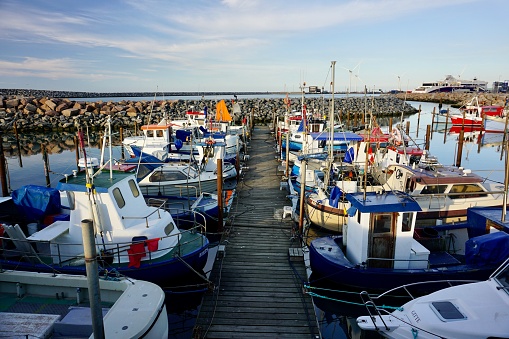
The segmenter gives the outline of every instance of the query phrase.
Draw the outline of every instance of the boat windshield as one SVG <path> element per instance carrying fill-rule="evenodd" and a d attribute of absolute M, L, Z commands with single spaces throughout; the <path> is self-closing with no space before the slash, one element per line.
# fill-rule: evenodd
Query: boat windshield
<path fill-rule="evenodd" d="M 496 274 L 494 278 L 502 285 L 504 290 L 508 293 L 509 293 L 509 265 L 507 265 L 497 274 Z"/>

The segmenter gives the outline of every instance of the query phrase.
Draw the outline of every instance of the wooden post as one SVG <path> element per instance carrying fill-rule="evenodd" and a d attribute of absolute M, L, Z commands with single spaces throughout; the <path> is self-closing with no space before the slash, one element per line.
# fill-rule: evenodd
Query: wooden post
<path fill-rule="evenodd" d="M 484 128 L 486 116 L 487 115 L 483 114 L 482 117 L 481 127 L 478 138 L 477 142 L 478 146 L 477 153 L 480 153 L 482 143 L 482 139 Z"/>
<path fill-rule="evenodd" d="M 119 131 L 119 135 L 121 147 L 121 159 L 125 159 L 125 149 L 123 145 L 123 128 L 124 127 L 120 126 Z"/>
<path fill-rule="evenodd" d="M 464 129 L 463 127 L 460 131 L 458 143 L 458 147 L 457 154 L 456 162 L 455 166 L 460 167 L 461 165 L 462 153 L 464 138 Z"/>
<path fill-rule="evenodd" d="M 236 179 L 238 183 L 240 176 L 240 153 L 239 138 L 237 138 L 236 141 L 236 151 L 237 149 L 236 156 L 235 166 L 236 170 Z"/>
<path fill-rule="evenodd" d="M 433 107 L 432 117 L 431 132 L 432 134 L 434 130 L 434 127 L 433 127 L 435 123 L 435 117 L 436 111 L 436 107 Z"/>
<path fill-rule="evenodd" d="M 425 144 L 425 150 L 429 150 L 430 144 L 430 139 L 431 129 L 430 125 L 427 125 L 426 133 Z"/>
<path fill-rule="evenodd" d="M 285 173 L 286 177 L 289 178 L 290 171 L 289 170 L 289 142 L 286 143 L 285 156 L 285 166 L 286 164 Z M 286 137 L 288 140 L 289 136 L 289 131 L 287 131 L 286 133 Z"/>
<path fill-rule="evenodd" d="M 14 121 L 13 126 L 13 130 L 14 130 L 17 147 L 18 153 L 19 165 L 21 168 L 23 167 L 22 160 L 21 150 L 19 138 L 16 122 L 17 121 Z"/>
<path fill-rule="evenodd" d="M 307 160 L 303 159 L 301 163 L 301 169 L 300 167 L 301 173 L 300 194 L 299 203 L 300 201 L 299 208 L 299 234 L 301 235 L 303 234 L 304 220 L 304 209 L 306 185 Z"/>
<path fill-rule="evenodd" d="M 50 179 L 49 174 L 50 169 L 49 168 L 49 161 L 45 145 L 41 143 L 41 147 L 43 160 L 44 166 L 44 170 L 46 182 L 46 187 L 51 187 Z"/>
<path fill-rule="evenodd" d="M 224 204 L 223 199 L 223 160 L 221 159 L 217 159 L 217 185 L 218 207 L 218 232 L 222 232 L 223 230 L 223 208 Z"/>
<path fill-rule="evenodd" d="M 445 126 L 444 135 L 444 144 L 446 143 L 446 139 L 448 126 L 449 114 L 449 109 L 447 109 L 446 118 Z"/>
<path fill-rule="evenodd" d="M 251 112 L 250 123 L 250 127 L 251 133 L 252 135 L 252 131 L 254 127 L 254 108 L 252 108 Z"/>
<path fill-rule="evenodd" d="M 407 136 L 409 135 L 410 131 L 410 121 L 407 121 L 406 124 L 406 131 L 405 131 Z"/>
<path fill-rule="evenodd" d="M 419 105 L 418 114 L 417 123 L 416 138 L 418 138 L 419 131 L 420 125 L 420 121 L 421 109 L 421 105 Z"/>
<path fill-rule="evenodd" d="M 392 132 L 392 128 L 393 122 L 392 117 L 389 117 L 389 126 L 388 126 L 389 128 L 388 133 L 390 134 Z"/>
<path fill-rule="evenodd" d="M 76 153 L 76 167 L 79 172 L 79 160 L 80 158 L 79 143 L 78 139 L 75 135 L 74 140 L 75 147 Z"/>
<path fill-rule="evenodd" d="M 10 196 L 9 195 L 7 183 L 7 176 L 6 165 L 5 167 L 6 162 L 4 154 L 3 141 L 3 136 L 1 130 L 0 133 L 0 176 L 2 192 L 2 197 Z"/>

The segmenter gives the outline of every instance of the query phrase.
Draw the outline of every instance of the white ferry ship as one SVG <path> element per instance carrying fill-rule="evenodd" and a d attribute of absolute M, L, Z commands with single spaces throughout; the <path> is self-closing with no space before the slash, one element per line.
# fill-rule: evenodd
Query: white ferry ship
<path fill-rule="evenodd" d="M 419 87 L 414 90 L 413 89 L 413 93 L 427 93 L 450 92 L 485 92 L 488 90 L 487 86 L 488 82 L 479 80 L 476 77 L 472 80 L 455 79 L 452 75 L 447 75 L 445 79 L 440 81 L 434 82 L 425 82 Z"/>

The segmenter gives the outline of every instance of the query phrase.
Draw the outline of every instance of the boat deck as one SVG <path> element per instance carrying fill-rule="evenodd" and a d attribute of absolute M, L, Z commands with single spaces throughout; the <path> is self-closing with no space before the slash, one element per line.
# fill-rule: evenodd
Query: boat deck
<path fill-rule="evenodd" d="M 291 205 L 287 189 L 280 189 L 281 173 L 277 171 L 278 164 L 274 147 L 275 142 L 268 127 L 256 126 L 250 144 L 248 170 L 244 171 L 244 178 L 237 188 L 237 194 L 230 211 L 230 221 L 225 227 L 225 232 L 210 277 L 215 286 L 214 291 L 207 293 L 204 297 L 194 330 L 194 338 L 285 338 L 315 338 L 319 336 L 312 298 L 303 293 L 303 283 L 307 276 L 299 239 L 293 237 L 294 223 L 290 217 L 283 218 L 283 206 Z"/>

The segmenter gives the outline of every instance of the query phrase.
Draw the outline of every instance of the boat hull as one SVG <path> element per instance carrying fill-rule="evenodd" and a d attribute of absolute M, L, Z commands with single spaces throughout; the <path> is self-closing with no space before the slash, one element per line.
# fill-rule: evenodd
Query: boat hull
<path fill-rule="evenodd" d="M 135 279 L 148 281 L 163 286 L 172 286 L 203 270 L 208 257 L 208 250 L 209 242 L 205 236 L 194 232 L 187 231 L 182 233 L 182 238 L 178 245 L 169 253 L 162 257 L 155 259 L 150 259 L 150 252 L 141 261 L 139 267 L 134 267 L 128 263 L 122 264 L 111 264 L 104 260 L 98 260 L 99 265 L 102 267 L 100 274 L 105 275 L 109 273 L 116 272 L 122 275 Z M 1 258 L 0 265 L 5 269 L 14 269 L 23 271 L 44 272 L 59 272 L 65 274 L 69 274 L 86 275 L 86 269 L 84 260 L 79 264 L 70 265 L 69 263 L 53 264 L 42 262 L 31 263 L 18 259 L 7 259 Z"/>
<path fill-rule="evenodd" d="M 331 231 L 341 233 L 343 229 L 343 225 L 347 222 L 347 216 L 341 202 L 339 203 L 339 207 L 337 208 L 323 204 L 309 197 L 306 200 L 307 216 L 312 224 L 321 228 Z"/>
<path fill-rule="evenodd" d="M 335 284 L 350 287 L 354 289 L 365 290 L 371 292 L 383 292 L 403 285 L 426 281 L 451 280 L 486 280 L 498 265 L 485 265 L 481 266 L 465 265 L 452 266 L 446 269 L 403 269 L 371 268 L 351 263 L 346 257 L 342 249 L 342 236 L 332 236 L 317 239 L 311 242 L 309 247 L 310 262 L 312 271 L 314 276 L 322 279 L 322 277 Z M 438 287 L 430 284 L 426 289 Z M 430 292 L 433 290 L 421 290 L 418 292 Z"/>

